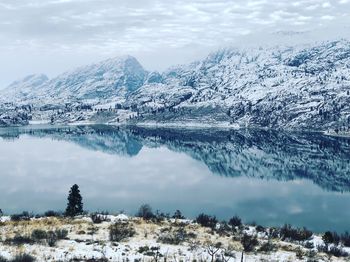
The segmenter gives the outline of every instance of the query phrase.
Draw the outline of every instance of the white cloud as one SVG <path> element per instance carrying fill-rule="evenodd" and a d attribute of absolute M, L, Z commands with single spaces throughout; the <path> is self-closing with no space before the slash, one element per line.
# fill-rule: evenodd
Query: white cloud
<path fill-rule="evenodd" d="M 332 6 L 329 2 L 326 2 L 322 4 L 323 9 L 324 8 L 328 8 Z"/>
<path fill-rule="evenodd" d="M 0 55 L 3 59 L 0 63 L 0 74 L 7 76 L 0 81 L 8 82 L 17 74 L 23 74 L 22 70 L 13 71 L 16 67 L 11 51 L 15 54 L 22 54 L 21 61 L 32 66 L 27 70 L 42 71 L 46 70 L 54 74 L 64 69 L 93 60 L 98 60 L 108 56 L 128 53 L 139 56 L 148 67 L 155 70 L 177 62 L 185 62 L 223 45 L 240 44 L 254 36 L 259 36 L 257 43 L 269 41 L 275 32 L 284 31 L 317 31 L 327 30 L 333 34 L 348 30 L 344 26 L 350 22 L 348 11 L 350 4 L 349 0 L 330 1 L 320 0 L 300 0 L 296 1 L 284 0 L 238 0 L 234 1 L 226 0 L 194 0 L 190 1 L 182 0 L 68 0 L 0 0 Z M 38 64 L 37 53 L 50 59 L 68 57 L 65 65 L 63 60 L 58 68 L 57 63 L 50 65 Z"/>
<path fill-rule="evenodd" d="M 325 15 L 321 17 L 321 19 L 326 20 L 333 20 L 336 18 L 333 16 L 329 15 Z"/>

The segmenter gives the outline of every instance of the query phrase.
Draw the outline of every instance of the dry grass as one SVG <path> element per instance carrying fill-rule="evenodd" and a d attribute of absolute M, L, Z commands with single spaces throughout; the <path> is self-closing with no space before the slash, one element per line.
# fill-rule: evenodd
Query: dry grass
<path fill-rule="evenodd" d="M 174 231 L 182 227 L 188 233 L 193 233 L 195 237 L 185 241 L 185 243 L 181 244 L 182 248 L 178 248 L 176 252 L 164 254 L 169 258 L 168 261 L 172 261 L 171 257 L 177 256 L 177 261 L 181 258 L 185 259 L 185 251 L 198 261 L 203 261 L 206 253 L 206 247 L 221 242 L 223 250 L 231 250 L 239 254 L 243 249 L 242 245 L 239 240 L 239 233 L 231 233 L 227 235 L 220 235 L 211 229 L 195 224 L 190 224 L 182 223 L 165 220 L 161 222 L 155 223 L 138 218 L 133 218 L 129 220 L 129 225 L 135 229 L 136 233 L 134 236 L 119 243 L 111 243 L 109 240 L 109 234 L 110 222 L 105 222 L 98 224 L 94 224 L 86 219 L 76 219 L 49 217 L 35 220 L 14 222 L 12 221 L 4 222 L 0 227 L 0 236 L 2 240 L 9 239 L 19 234 L 23 236 L 30 236 L 33 231 L 38 229 L 48 231 L 54 231 L 58 229 L 64 229 L 68 231 L 68 239 L 74 240 L 78 243 L 95 243 L 97 250 L 103 250 L 104 246 L 108 245 L 117 250 L 122 247 L 125 253 L 138 253 L 137 250 L 132 250 L 132 247 L 128 245 L 129 241 L 135 243 L 154 243 L 151 245 L 162 245 L 156 240 L 166 231 Z M 270 256 L 277 252 L 281 252 L 285 254 L 284 261 L 298 261 L 297 254 L 306 261 L 309 251 L 297 244 L 285 242 L 276 239 L 272 241 L 277 246 L 277 251 L 249 253 L 249 256 L 259 258 L 259 261 L 276 261 Z M 55 248 L 44 247 L 40 245 L 31 250 L 31 255 L 43 254 L 43 252 L 49 261 L 55 252 Z M 8 246 L 7 249 L 11 254 L 20 254 L 27 251 L 26 247 L 21 246 Z M 73 253 L 78 250 L 76 246 L 71 244 L 64 247 L 67 254 Z M 327 256 L 317 254 L 317 259 L 326 261 Z M 260 239 L 261 244 L 268 240 Z M 203 255 L 198 255 L 198 251 L 202 252 Z M 58 248 L 64 248 L 59 243 Z M 187 262 L 189 257 L 186 257 Z"/>

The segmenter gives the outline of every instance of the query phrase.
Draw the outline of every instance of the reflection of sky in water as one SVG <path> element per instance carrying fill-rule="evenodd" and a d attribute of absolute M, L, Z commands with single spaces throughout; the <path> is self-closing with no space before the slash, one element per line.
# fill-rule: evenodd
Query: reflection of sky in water
<path fill-rule="evenodd" d="M 306 180 L 284 182 L 250 179 L 245 177 L 229 178 L 213 175 L 205 165 L 183 153 L 176 153 L 164 147 L 156 148 L 143 147 L 139 154 L 131 158 L 88 150 L 68 142 L 22 136 L 19 140 L 11 142 L 0 140 L 0 193 L 1 191 L 0 208 L 9 213 L 25 210 L 39 212 L 50 209 L 61 210 L 65 208 L 67 192 L 72 184 L 79 183 L 84 198 L 85 208 L 92 211 L 96 210 L 125 211 L 133 214 L 142 203 L 148 203 L 164 212 L 172 212 L 176 209 L 182 210 L 185 215 L 192 217 L 201 212 L 215 214 L 221 218 L 227 218 L 238 213 L 245 221 L 253 221 L 267 225 L 276 225 L 286 222 L 301 226 L 304 225 L 315 230 L 350 230 L 348 223 L 350 216 L 349 202 L 350 195 L 326 191 Z"/>

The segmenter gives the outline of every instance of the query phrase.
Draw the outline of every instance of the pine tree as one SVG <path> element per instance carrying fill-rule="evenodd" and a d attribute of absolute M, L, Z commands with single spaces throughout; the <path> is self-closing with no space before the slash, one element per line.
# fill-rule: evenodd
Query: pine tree
<path fill-rule="evenodd" d="M 72 217 L 83 213 L 83 208 L 82 197 L 80 194 L 79 186 L 76 184 L 72 186 L 69 192 L 68 199 L 68 201 L 66 211 L 66 215 Z"/>

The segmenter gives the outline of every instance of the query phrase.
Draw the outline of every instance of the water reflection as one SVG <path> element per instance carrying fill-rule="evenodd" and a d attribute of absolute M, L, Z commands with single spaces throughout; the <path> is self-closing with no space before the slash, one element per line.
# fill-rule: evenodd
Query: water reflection
<path fill-rule="evenodd" d="M 201 212 L 208 212 L 223 218 L 238 214 L 248 221 L 255 221 L 267 225 L 274 225 L 288 222 L 298 225 L 305 225 L 315 230 L 323 230 L 327 229 L 344 230 L 349 229 L 347 222 L 350 217 L 350 211 L 347 207 L 350 199 L 350 140 L 345 138 L 333 138 L 314 133 L 280 133 L 268 131 L 248 130 L 231 131 L 215 130 L 167 130 L 135 128 L 121 129 L 103 126 L 88 126 L 38 129 L 29 128 L 0 130 L 0 151 L 1 179 L 0 188 L 1 192 L 0 207 L 9 212 L 24 210 L 43 211 L 49 209 L 63 209 L 67 192 L 70 185 L 76 182 L 81 186 L 87 209 L 92 209 L 134 212 L 141 203 L 148 202 L 159 209 L 170 212 L 180 207 L 187 216 L 193 216 Z"/>

